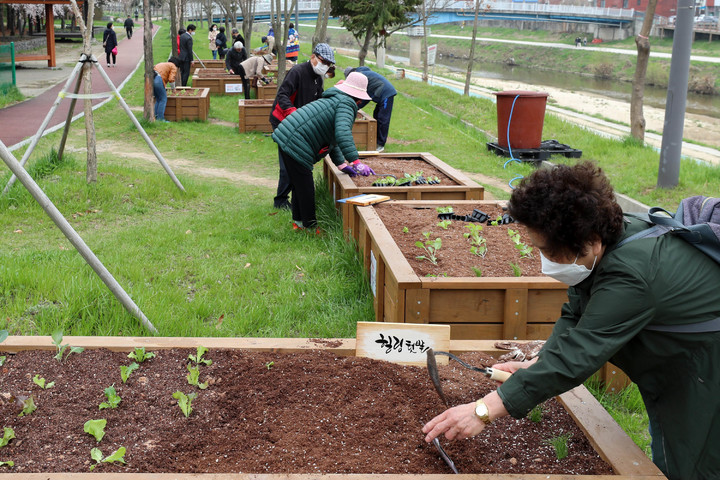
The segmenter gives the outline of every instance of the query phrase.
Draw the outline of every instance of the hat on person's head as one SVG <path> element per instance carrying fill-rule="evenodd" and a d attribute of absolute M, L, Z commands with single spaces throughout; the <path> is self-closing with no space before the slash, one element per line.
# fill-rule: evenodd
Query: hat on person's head
<path fill-rule="evenodd" d="M 267 36 L 263 36 L 262 38 L 261 36 L 261 41 L 262 43 L 266 43 L 267 41 Z"/>
<path fill-rule="evenodd" d="M 330 62 L 335 64 L 334 54 L 331 48 L 328 44 L 324 43 L 317 44 L 313 50 L 313 54 L 317 55 Z"/>
<path fill-rule="evenodd" d="M 266 54 L 264 55 L 263 56 L 264 60 L 269 64 L 271 63 L 274 57 L 272 54 Z"/>
<path fill-rule="evenodd" d="M 359 72 L 351 72 L 348 76 L 345 81 L 339 81 L 334 87 L 338 89 L 352 97 L 364 100 L 371 100 L 371 97 L 367 93 L 368 78 Z"/>
<path fill-rule="evenodd" d="M 237 41 L 233 44 L 233 48 L 236 50 L 240 50 L 244 48 L 244 46 L 242 42 L 241 41 Z"/>
<path fill-rule="evenodd" d="M 344 71 L 344 76 L 347 78 L 349 74 L 353 72 L 355 69 L 355 67 L 347 67 Z"/>

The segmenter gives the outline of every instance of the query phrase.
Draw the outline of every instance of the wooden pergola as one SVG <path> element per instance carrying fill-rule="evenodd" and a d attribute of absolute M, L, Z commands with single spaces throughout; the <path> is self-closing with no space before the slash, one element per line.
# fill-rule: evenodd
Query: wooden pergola
<path fill-rule="evenodd" d="M 69 5 L 72 3 L 68 0 L 0 0 L 0 4 L 40 4 L 45 5 L 46 27 L 46 40 L 47 54 L 43 55 L 16 55 L 15 62 L 28 61 L 47 60 L 49 67 L 56 67 L 55 39 L 54 22 L 53 4 Z M 83 0 L 77 0 L 78 6 L 84 3 Z"/>

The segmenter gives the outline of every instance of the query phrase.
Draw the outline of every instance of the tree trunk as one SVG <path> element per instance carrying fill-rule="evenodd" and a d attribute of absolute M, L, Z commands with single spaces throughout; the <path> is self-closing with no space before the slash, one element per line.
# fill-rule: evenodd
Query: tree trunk
<path fill-rule="evenodd" d="M 244 37 L 247 50 L 250 52 L 251 39 L 252 35 L 252 29 L 254 21 L 256 4 L 256 0 L 243 0 L 240 4 L 240 9 L 243 17 L 242 26 L 243 37 Z"/>
<path fill-rule="evenodd" d="M 423 66 L 422 81 L 426 83 L 428 82 L 429 77 L 428 73 L 429 69 L 427 54 L 428 48 L 427 23 L 426 6 L 424 1 L 421 8 L 423 32 L 423 46 L 425 57 L 424 55 Z"/>
<path fill-rule="evenodd" d="M 318 19 L 315 31 L 312 37 L 312 48 L 313 50 L 318 43 L 323 43 L 327 41 L 327 27 L 330 11 L 330 0 L 321 0 L 318 12 Z"/>
<path fill-rule="evenodd" d="M 651 30 L 654 18 L 654 14 L 657 4 L 657 0 L 650 0 L 646 10 L 641 32 L 636 36 L 635 41 L 637 48 L 637 52 L 636 69 L 634 74 L 630 108 L 630 113 L 631 135 L 640 141 L 644 141 L 646 123 L 643 112 L 644 94 L 644 89 L 646 76 L 650 53 L 649 34 Z"/>
<path fill-rule="evenodd" d="M 177 42 L 178 28 L 178 24 L 176 4 L 176 0 L 169 0 L 170 26 L 171 48 L 172 56 L 177 57 L 179 54 Z"/>
<path fill-rule="evenodd" d="M 476 0 L 475 3 L 474 21 L 473 26 L 473 32 L 470 49 L 468 65 L 465 82 L 464 91 L 464 96 L 469 96 L 470 86 L 471 81 L 474 58 L 474 53 L 476 41 L 477 34 L 478 20 L 478 15 L 480 3 L 480 0 Z"/>
<path fill-rule="evenodd" d="M 363 44 L 358 54 L 359 66 L 364 66 L 365 58 L 366 58 L 370 43 L 373 37 L 373 25 L 367 27 L 365 34 L 365 39 Z"/>
<path fill-rule="evenodd" d="M 151 17 L 150 10 L 150 0 L 143 0 L 143 12 L 144 16 L 143 25 L 144 29 L 143 34 L 144 66 L 145 67 L 144 76 L 145 81 L 144 96 L 144 104 L 143 115 L 146 120 L 151 121 L 155 121 L 154 110 L 154 91 L 153 87 L 154 79 L 154 64 L 152 44 L 152 27 L 150 21 Z"/>

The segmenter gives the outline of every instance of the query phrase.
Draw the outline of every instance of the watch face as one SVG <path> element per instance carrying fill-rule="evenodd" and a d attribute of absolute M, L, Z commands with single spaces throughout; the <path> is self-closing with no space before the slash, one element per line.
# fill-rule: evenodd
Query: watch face
<path fill-rule="evenodd" d="M 484 403 L 480 403 L 476 405 L 476 407 L 475 412 L 477 416 L 482 417 L 480 418 L 487 417 L 489 412 L 488 411 L 487 407 Z"/>

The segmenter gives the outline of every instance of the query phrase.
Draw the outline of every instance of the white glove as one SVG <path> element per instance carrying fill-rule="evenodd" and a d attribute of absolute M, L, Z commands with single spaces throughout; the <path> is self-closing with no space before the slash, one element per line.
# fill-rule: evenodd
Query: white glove
<path fill-rule="evenodd" d="M 175 82 L 170 82 L 166 85 L 173 90 L 175 90 L 176 87 Z"/>

